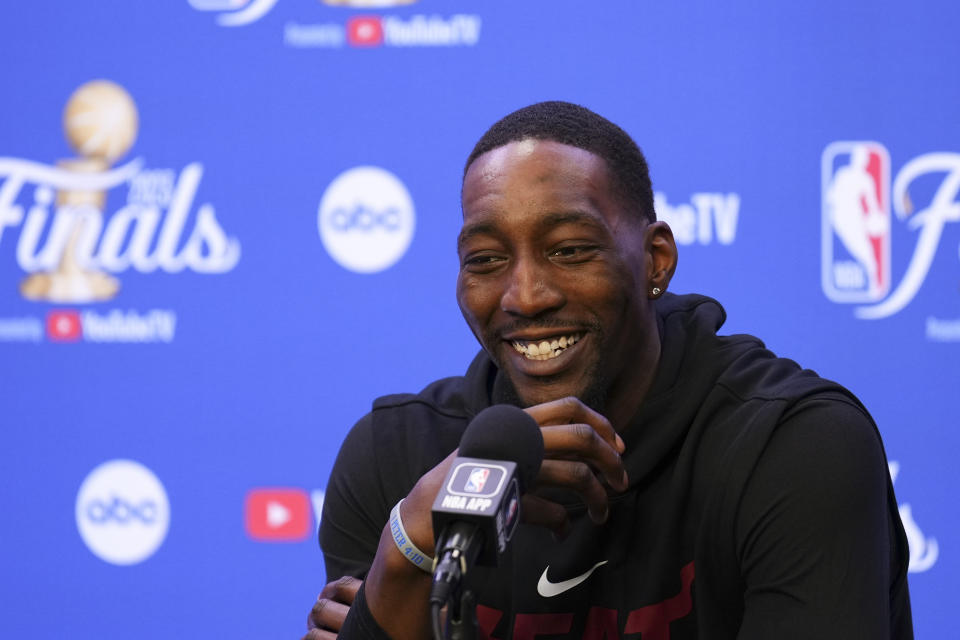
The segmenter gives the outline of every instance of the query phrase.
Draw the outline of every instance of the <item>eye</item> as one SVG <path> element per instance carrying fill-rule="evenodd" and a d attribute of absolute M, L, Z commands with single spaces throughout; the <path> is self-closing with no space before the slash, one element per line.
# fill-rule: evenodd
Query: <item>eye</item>
<path fill-rule="evenodd" d="M 486 252 L 482 253 L 469 254 L 462 259 L 462 269 L 474 273 L 487 273 L 493 271 L 503 263 L 507 259 L 499 254 Z"/>
<path fill-rule="evenodd" d="M 567 263 L 576 263 L 588 261 L 594 257 L 599 250 L 599 246 L 587 244 L 573 244 L 571 245 L 565 245 L 555 248 L 548 253 L 548 257 L 554 260 Z"/>

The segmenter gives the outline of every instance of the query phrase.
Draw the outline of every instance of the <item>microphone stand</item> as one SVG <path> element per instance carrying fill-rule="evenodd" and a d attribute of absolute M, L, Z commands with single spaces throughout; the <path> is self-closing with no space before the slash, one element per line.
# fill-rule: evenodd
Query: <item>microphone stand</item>
<path fill-rule="evenodd" d="M 463 584 L 469 567 L 472 567 L 482 547 L 482 537 L 469 525 L 457 522 L 445 528 L 440 537 L 437 547 L 438 554 L 433 571 L 433 582 L 430 597 L 433 632 L 435 640 L 443 640 L 445 636 L 451 640 L 475 640 L 477 634 L 476 599 L 472 591 Z M 439 617 L 441 607 L 448 605 L 446 633 L 441 630 Z"/>
<path fill-rule="evenodd" d="M 477 640 L 476 600 L 472 591 L 464 588 L 458 603 L 456 597 L 452 598 L 453 604 L 458 606 L 451 607 L 451 614 L 448 618 L 447 631 L 448 640 Z"/>

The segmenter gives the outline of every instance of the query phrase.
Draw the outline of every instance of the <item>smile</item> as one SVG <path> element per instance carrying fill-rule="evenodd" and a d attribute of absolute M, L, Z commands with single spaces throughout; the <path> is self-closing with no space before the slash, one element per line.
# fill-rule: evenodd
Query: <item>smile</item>
<path fill-rule="evenodd" d="M 557 338 L 553 338 L 549 340 L 529 341 L 519 340 L 512 340 L 511 343 L 514 349 L 528 359 L 533 360 L 549 360 L 558 357 L 563 351 L 577 342 L 583 337 L 583 333 L 579 332 Z"/>

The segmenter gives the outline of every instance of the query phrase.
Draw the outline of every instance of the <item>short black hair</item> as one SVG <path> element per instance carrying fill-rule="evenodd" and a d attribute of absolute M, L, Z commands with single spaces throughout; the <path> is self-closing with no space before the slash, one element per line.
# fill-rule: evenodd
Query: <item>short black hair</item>
<path fill-rule="evenodd" d="M 617 194 L 625 205 L 639 214 L 649 223 L 656 220 L 652 188 L 648 167 L 643 153 L 631 137 L 620 127 L 585 107 L 564 101 L 547 101 L 534 104 L 515 111 L 493 124 L 479 140 L 468 157 L 464 169 L 464 177 L 472 163 L 481 155 L 512 142 L 528 139 L 549 140 L 577 147 L 590 152 L 603 159 L 611 173 Z"/>

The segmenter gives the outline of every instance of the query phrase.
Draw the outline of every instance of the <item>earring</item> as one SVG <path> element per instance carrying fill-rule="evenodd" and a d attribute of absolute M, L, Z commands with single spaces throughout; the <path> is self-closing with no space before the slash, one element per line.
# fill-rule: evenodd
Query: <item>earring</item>
<path fill-rule="evenodd" d="M 660 295 L 661 291 L 662 290 L 658 287 L 653 287 L 652 292 L 651 290 L 652 295 L 656 296 Z"/>

